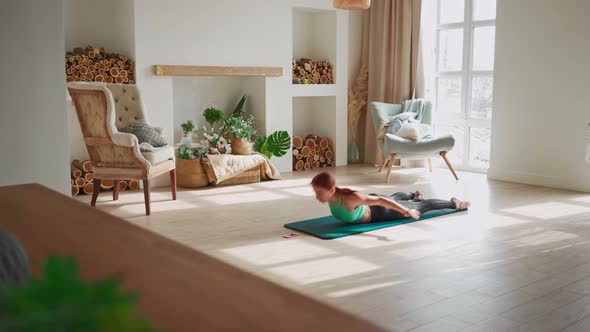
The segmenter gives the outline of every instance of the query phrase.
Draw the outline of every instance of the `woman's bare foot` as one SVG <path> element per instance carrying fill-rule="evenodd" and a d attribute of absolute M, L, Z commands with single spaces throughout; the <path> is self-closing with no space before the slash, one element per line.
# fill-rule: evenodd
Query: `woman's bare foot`
<path fill-rule="evenodd" d="M 423 200 L 424 196 L 423 195 L 420 191 L 416 190 L 414 194 L 414 196 L 413 200 Z"/>
<path fill-rule="evenodd" d="M 470 206 L 471 205 L 469 201 L 462 201 L 457 198 L 454 197 L 450 200 L 455 204 L 456 208 L 457 209 L 461 210 L 468 209 Z"/>

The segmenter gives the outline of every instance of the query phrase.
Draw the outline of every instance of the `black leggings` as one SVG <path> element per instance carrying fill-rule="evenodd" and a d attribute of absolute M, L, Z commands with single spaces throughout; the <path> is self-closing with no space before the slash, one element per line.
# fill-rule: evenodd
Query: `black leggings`
<path fill-rule="evenodd" d="M 449 200 L 432 199 L 418 200 L 414 200 L 415 194 L 407 192 L 399 192 L 389 196 L 376 194 L 369 194 L 375 196 L 382 196 L 393 200 L 409 209 L 415 209 L 422 213 L 433 210 L 444 209 L 456 209 L 455 203 Z M 395 210 L 380 206 L 374 205 L 376 206 L 369 206 L 371 213 L 371 222 L 388 221 L 409 218 L 402 213 Z"/>

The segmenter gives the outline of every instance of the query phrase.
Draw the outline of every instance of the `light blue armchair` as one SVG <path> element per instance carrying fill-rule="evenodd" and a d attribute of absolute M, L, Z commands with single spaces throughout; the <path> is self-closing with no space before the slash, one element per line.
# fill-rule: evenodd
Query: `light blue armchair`
<path fill-rule="evenodd" d="M 415 160 L 427 159 L 429 164 L 430 171 L 432 171 L 431 157 L 438 155 L 442 157 L 455 179 L 458 180 L 458 176 L 446 156 L 446 153 L 454 147 L 455 140 L 451 135 L 447 135 L 439 137 L 427 139 L 422 139 L 417 141 L 405 139 L 385 132 L 383 139 L 378 138 L 377 144 L 383 153 L 384 160 L 378 172 L 382 172 L 388 162 L 389 166 L 385 182 L 389 182 L 395 158 Z M 376 134 L 383 130 L 383 122 L 396 115 L 402 112 L 402 104 L 390 104 L 378 102 L 371 102 L 370 107 L 372 114 Z M 432 104 L 425 101 L 421 123 L 425 124 L 432 125 Z"/>

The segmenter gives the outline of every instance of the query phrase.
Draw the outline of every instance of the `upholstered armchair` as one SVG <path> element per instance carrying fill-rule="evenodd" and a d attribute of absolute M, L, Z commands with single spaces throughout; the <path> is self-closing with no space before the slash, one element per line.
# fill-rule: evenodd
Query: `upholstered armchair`
<path fill-rule="evenodd" d="M 150 198 L 149 179 L 169 172 L 171 182 L 172 198 L 176 201 L 176 175 L 174 155 L 174 148 L 169 145 L 157 148 L 150 152 L 141 152 L 136 135 L 119 132 L 118 129 L 124 128 L 134 122 L 142 120 L 148 122 L 144 112 L 140 93 L 136 85 L 74 82 L 68 84 L 68 90 L 72 98 L 90 159 L 94 167 L 94 188 L 91 201 L 91 206 L 95 206 L 100 189 L 101 180 L 105 179 L 114 180 L 113 195 L 113 200 L 118 200 L 118 181 L 125 179 L 137 179 L 143 182 L 146 215 L 150 215 Z"/>
<path fill-rule="evenodd" d="M 402 112 L 402 104 L 390 104 L 378 102 L 373 102 L 369 104 L 372 113 L 375 130 L 377 134 L 377 144 L 381 150 L 384 160 L 378 172 L 382 172 L 388 162 L 389 166 L 385 182 L 389 182 L 395 158 L 396 159 L 422 160 L 427 159 L 430 171 L 432 171 L 431 157 L 436 156 L 442 157 L 455 179 L 458 180 L 458 176 L 446 156 L 447 152 L 451 150 L 454 146 L 455 141 L 453 137 L 449 135 L 433 138 L 417 140 L 418 141 L 406 139 L 387 133 L 379 136 L 379 132 L 383 133 L 383 126 L 390 118 Z M 430 102 L 425 101 L 421 121 L 422 124 L 432 125 L 432 106 Z"/>

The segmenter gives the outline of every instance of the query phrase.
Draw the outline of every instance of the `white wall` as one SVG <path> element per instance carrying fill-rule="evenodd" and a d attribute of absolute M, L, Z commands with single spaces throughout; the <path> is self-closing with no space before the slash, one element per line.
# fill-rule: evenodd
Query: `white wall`
<path fill-rule="evenodd" d="M 5 185 L 36 182 L 66 194 L 70 194 L 69 164 L 64 69 L 64 38 L 62 4 L 61 0 L 34 1 L 30 0 L 4 1 L 0 13 L 0 74 L 1 87 L 0 93 L 0 185 Z"/>
<path fill-rule="evenodd" d="M 133 0 L 63 0 L 64 6 L 64 15 L 65 49 L 69 51 L 76 47 L 83 47 L 90 45 L 97 47 L 104 47 L 107 51 L 125 54 L 133 59 L 135 54 L 134 45 L 134 29 Z"/>
<path fill-rule="evenodd" d="M 281 1 L 259 0 L 219 0 L 215 1 L 175 0 L 164 1 L 152 0 L 133 1 L 126 0 L 121 4 L 116 0 L 108 0 L 108 3 L 85 0 L 66 0 L 66 45 L 70 47 L 91 44 L 134 54 L 136 61 L 136 80 L 142 91 L 147 112 L 152 125 L 162 127 L 166 130 L 166 139 L 171 143 L 179 134 L 178 124 L 190 118 L 199 119 L 200 103 L 232 103 L 239 85 L 252 96 L 247 105 L 256 116 L 258 127 L 265 133 L 281 130 L 292 130 L 292 118 L 291 63 L 293 52 L 293 7 L 305 7 L 318 14 L 317 19 L 311 19 L 317 30 L 325 31 L 326 36 L 308 41 L 306 48 L 318 51 L 318 41 L 327 53 L 327 59 L 338 65 L 334 73 L 338 95 L 335 106 L 338 110 L 335 117 L 337 136 L 344 138 L 336 142 L 336 150 L 345 152 L 338 154 L 337 165 L 346 164 L 346 94 L 348 83 L 346 79 L 341 80 L 337 77 L 348 78 L 348 11 L 333 11 L 331 0 L 288 0 Z M 192 79 L 154 76 L 152 67 L 156 64 L 234 66 L 277 66 L 283 68 L 283 77 L 237 79 L 238 84 L 220 79 L 213 80 L 220 90 L 196 91 L 191 89 L 204 87 Z M 85 158 L 85 150 L 74 113 L 70 112 L 72 132 L 72 153 L 74 158 Z M 291 170 L 291 160 L 288 156 L 272 159 L 281 171 Z M 118 8 L 117 12 L 107 22 L 102 18 L 109 15 L 107 8 Z M 305 56 L 324 57 L 322 53 L 312 53 Z M 294 26 L 310 28 L 305 23 Z M 93 14 L 78 15 L 79 11 Z M 188 94 L 181 96 L 181 90 Z"/>
<path fill-rule="evenodd" d="M 266 79 L 265 93 L 266 97 L 266 115 L 264 120 L 267 131 L 284 130 L 287 123 L 290 128 L 289 99 L 289 92 L 291 63 L 291 4 L 287 1 L 252 0 L 248 1 L 232 0 L 203 1 L 183 0 L 165 1 L 145 0 L 136 2 L 134 6 L 137 70 L 137 80 L 145 93 L 144 102 L 147 106 L 151 121 L 156 125 L 166 128 L 169 135 L 168 139 L 172 141 L 174 131 L 173 108 L 173 86 L 171 78 L 154 76 L 151 69 L 154 64 L 210 65 L 225 66 L 276 66 L 283 67 L 284 76 Z M 279 158 L 274 161 L 280 166 L 286 163 Z M 286 165 L 291 166 L 288 159 Z"/>
<path fill-rule="evenodd" d="M 303 57 L 319 60 L 326 60 L 334 66 L 337 66 L 336 50 L 337 52 L 336 37 L 336 12 L 332 10 L 313 10 L 296 8 L 292 12 L 293 28 L 292 32 L 293 38 L 293 59 L 299 59 Z"/>
<path fill-rule="evenodd" d="M 292 116 L 291 97 L 292 23 L 292 9 L 294 5 L 322 9 L 332 9 L 330 0 L 315 1 L 303 0 L 279 1 L 259 0 L 222 0 L 212 1 L 172 0 L 168 1 L 145 0 L 134 3 L 135 23 L 135 44 L 137 80 L 145 95 L 144 101 L 152 123 L 165 128 L 168 133 L 167 140 L 172 140 L 176 130 L 174 117 L 175 99 L 173 78 L 153 76 L 152 65 L 159 64 L 233 66 L 277 66 L 283 68 L 283 76 L 267 78 L 264 85 L 255 89 L 264 91 L 264 119 L 258 122 L 263 123 L 267 133 L 279 130 L 291 130 Z M 335 77 L 347 77 L 347 33 L 339 33 L 335 41 L 337 46 L 336 55 L 341 64 L 336 70 Z M 340 121 L 346 117 L 346 80 L 337 80 L 338 89 L 345 96 L 337 100 L 336 107 L 340 110 L 337 116 L 340 122 L 337 132 L 346 134 L 346 122 Z M 281 171 L 291 170 L 291 161 L 289 155 L 272 159 Z M 338 12 L 336 16 L 337 26 L 348 32 L 347 12 Z M 346 139 L 335 148 L 346 151 Z M 346 164 L 346 157 L 344 152 L 337 164 Z"/>
<path fill-rule="evenodd" d="M 226 114 L 231 113 L 242 96 L 247 93 L 248 97 L 245 106 L 245 111 L 255 116 L 257 128 L 263 133 L 265 129 L 265 79 L 257 77 L 175 77 L 173 81 L 174 109 L 174 134 L 175 142 L 179 142 L 182 133 L 180 128 L 180 124 L 192 119 L 200 130 L 206 123 L 202 115 L 203 110 L 211 106 L 221 109 Z"/>
<path fill-rule="evenodd" d="M 333 143 L 336 137 L 335 107 L 336 97 L 330 96 L 324 96 L 322 97 L 297 97 L 293 98 L 293 134 L 304 138 L 307 135 L 312 133 L 323 137 L 329 137 Z"/>
<path fill-rule="evenodd" d="M 585 191 L 590 191 L 590 165 L 584 163 L 586 126 L 590 117 L 588 98 L 590 71 L 590 44 L 587 36 L 590 26 L 587 14 L 590 10 L 590 2 L 583 0 L 565 0 L 561 1 L 545 0 L 499 0 L 497 8 L 496 49 L 494 93 L 494 112 L 492 125 L 491 163 L 489 171 L 489 178 Z"/>
<path fill-rule="evenodd" d="M 63 11 L 64 15 L 63 22 L 65 34 L 65 52 L 71 51 L 76 47 L 83 47 L 90 45 L 97 47 L 103 47 L 110 52 L 116 52 L 128 55 L 131 59 L 135 59 L 134 21 L 133 0 L 63 0 L 64 7 Z M 85 160 L 89 158 L 73 105 L 68 95 L 68 107 L 67 111 L 70 152 L 71 159 Z"/>

